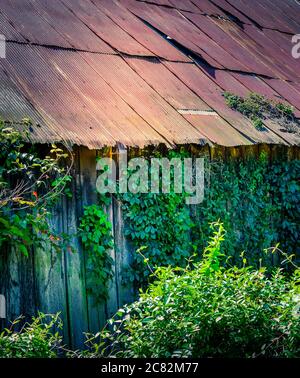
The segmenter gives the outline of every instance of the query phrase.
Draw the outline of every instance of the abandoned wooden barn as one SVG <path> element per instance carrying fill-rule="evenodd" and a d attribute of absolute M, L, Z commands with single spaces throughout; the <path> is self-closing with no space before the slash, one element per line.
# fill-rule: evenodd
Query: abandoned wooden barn
<path fill-rule="evenodd" d="M 82 345 L 85 331 L 97 332 L 121 305 L 132 301 L 134 289 L 130 283 L 121 284 L 122 270 L 129 265 L 133 248 L 125 236 L 121 205 L 115 198 L 107 209 L 113 227 L 114 247 L 111 252 L 114 262 L 114 275 L 109 287 L 109 296 L 106 301 L 95 305 L 86 288 L 85 277 L 86 273 L 85 256 L 79 241 L 75 235 L 84 206 L 96 202 L 96 157 L 105 151 L 117 155 L 121 149 L 131 150 L 135 154 L 142 154 L 148 146 L 184 146 L 195 155 L 222 159 L 259 156 L 260 151 L 267 151 L 271 159 L 294 160 L 299 158 L 300 77 L 299 60 L 293 58 L 291 37 L 300 30 L 299 5 L 294 1 L 264 1 L 254 0 L 250 3 L 233 0 L 153 0 L 149 1 L 127 0 L 22 0 L 0 2 L 0 33 L 5 36 L 6 57 L 0 59 L 0 115 L 2 119 L 14 121 L 29 118 L 32 122 L 30 137 L 31 143 L 40 144 L 63 143 L 71 147 L 74 153 L 72 197 L 64 200 L 55 210 L 52 219 L 53 228 L 69 234 L 78 252 L 58 254 L 37 249 L 28 258 L 15 251 L 0 251 L 0 293 L 5 295 L 7 304 L 7 319 L 13 319 L 22 314 L 28 316 L 40 311 L 52 313 L 60 312 L 65 325 L 65 342 L 78 347 Z M 262 128 L 255 127 L 249 118 L 228 106 L 224 97 L 224 91 L 245 98 L 251 91 L 262 95 L 270 100 L 292 106 L 295 126 L 292 131 L 273 119 L 264 119 Z"/>

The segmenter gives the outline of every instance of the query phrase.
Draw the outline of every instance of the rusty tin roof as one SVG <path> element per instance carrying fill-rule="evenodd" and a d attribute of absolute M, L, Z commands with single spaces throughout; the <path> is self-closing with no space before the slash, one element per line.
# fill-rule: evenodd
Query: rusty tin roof
<path fill-rule="evenodd" d="M 300 60 L 292 57 L 292 36 L 300 32 L 300 5 L 294 0 L 248 0 L 5 0 L 0 4 L 0 33 L 6 37 L 6 59 L 0 58 L 0 117 L 17 121 L 28 116 L 34 123 L 30 136 L 32 141 L 40 143 L 60 141 L 96 148 L 121 143 L 128 146 L 142 146 L 163 143 L 169 146 L 190 143 L 229 146 L 247 145 L 259 143 L 299 145 L 299 132 L 286 132 L 276 123 L 267 120 L 263 131 L 257 130 L 249 120 L 225 104 L 224 91 L 230 91 L 242 96 L 255 92 L 293 106 L 296 116 L 300 118 Z"/>

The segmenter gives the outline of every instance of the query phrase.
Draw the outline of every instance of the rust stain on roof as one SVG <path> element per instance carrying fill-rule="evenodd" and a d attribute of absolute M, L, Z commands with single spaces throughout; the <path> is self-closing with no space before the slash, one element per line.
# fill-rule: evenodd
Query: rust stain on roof
<path fill-rule="evenodd" d="M 245 0 L 90 0 L 6 0 L 0 6 L 0 33 L 6 37 L 6 59 L 0 59 L 0 116 L 10 120 L 28 117 L 35 123 L 29 138 L 36 143 L 60 141 L 96 148 L 117 143 L 142 147 L 146 145 L 163 143 L 169 146 L 190 143 L 232 146 L 260 143 L 299 145 L 299 133 L 286 133 L 274 122 L 266 121 L 264 131 L 257 130 L 248 119 L 227 107 L 222 93 L 229 90 L 243 97 L 252 91 L 294 107 L 296 116 L 300 117 L 300 64 L 291 54 L 291 36 L 300 32 L 299 5 L 293 0 L 252 0 L 251 5 Z"/>

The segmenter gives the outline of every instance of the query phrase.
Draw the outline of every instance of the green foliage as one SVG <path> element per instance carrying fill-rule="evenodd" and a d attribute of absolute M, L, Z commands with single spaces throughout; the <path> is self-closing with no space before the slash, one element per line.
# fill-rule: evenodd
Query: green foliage
<path fill-rule="evenodd" d="M 39 313 L 37 317 L 34 317 L 30 323 L 26 323 L 21 329 L 21 331 L 14 331 L 14 329 L 23 318 L 20 317 L 12 323 L 11 327 L 6 329 L 0 333 L 0 358 L 53 358 L 57 357 L 59 348 L 61 347 L 62 339 L 59 332 L 62 328 L 62 323 L 59 317 L 59 314 L 55 315 L 48 315 Z"/>
<path fill-rule="evenodd" d="M 83 355 L 95 357 L 103 356 L 160 358 L 173 357 L 300 357 L 300 315 L 299 311 L 300 295 L 300 268 L 296 269 L 290 277 L 283 274 L 281 270 L 277 269 L 270 273 L 264 267 L 257 270 L 249 266 L 224 268 L 221 263 L 222 254 L 220 248 L 224 233 L 222 226 L 217 223 L 213 225 L 214 234 L 203 254 L 203 260 L 197 263 L 191 263 L 185 268 L 159 267 L 154 274 L 155 282 L 145 291 L 141 293 L 138 301 L 119 310 L 100 334 L 89 337 L 88 344 L 91 350 Z"/>
<path fill-rule="evenodd" d="M 61 237 L 53 234 L 49 228 L 48 220 L 50 209 L 60 196 L 71 179 L 60 163 L 70 156 L 53 144 L 48 156 L 42 157 L 37 148 L 24 142 L 27 138 L 30 121 L 26 119 L 19 123 L 17 128 L 15 124 L 5 122 L 0 119 L 0 246 L 5 245 L 13 246 L 27 257 L 32 246 L 40 246 L 47 240 L 56 250 L 60 251 L 63 244 Z"/>
<path fill-rule="evenodd" d="M 108 251 L 113 248 L 112 227 L 101 205 L 91 205 L 85 207 L 83 216 L 80 223 L 79 234 L 84 248 L 88 254 L 87 279 L 88 290 L 93 293 L 97 300 L 102 300 L 107 298 L 109 280 L 113 277 L 112 269 L 113 261 Z"/>
<path fill-rule="evenodd" d="M 190 232 L 193 225 L 188 208 L 184 202 L 184 197 L 177 194 L 137 194 L 127 193 L 123 195 L 123 202 L 124 218 L 127 223 L 125 234 L 132 242 L 136 250 L 140 245 L 144 246 L 143 255 L 139 253 L 135 253 L 131 269 L 128 273 L 130 281 L 137 282 L 139 286 L 146 283 L 150 272 L 143 262 L 146 257 L 152 266 L 167 266 L 165 265 L 180 266 L 185 265 L 186 261 L 189 257 L 192 251 L 190 239 Z"/>
<path fill-rule="evenodd" d="M 137 251 L 133 257 L 132 268 L 124 278 L 133 281 L 140 287 L 147 283 L 150 273 L 145 260 L 152 266 L 185 266 L 187 260 L 193 252 L 195 246 L 202 252 L 207 244 L 209 236 L 209 224 L 217 219 L 221 219 L 227 231 L 226 239 L 223 244 L 223 248 L 227 256 L 235 262 L 239 259 L 239 251 L 245 250 L 247 258 L 252 265 L 259 266 L 261 260 L 268 265 L 273 265 L 279 263 L 279 256 L 265 256 L 261 251 L 280 242 L 281 248 L 300 257 L 299 230 L 300 189 L 298 180 L 300 169 L 300 160 L 287 161 L 283 156 L 279 161 L 275 159 L 271 161 L 266 153 L 261 153 L 259 158 L 249 158 L 224 161 L 215 159 L 211 161 L 206 159 L 205 168 L 205 190 L 204 201 L 194 209 L 191 217 L 190 208 L 185 203 L 185 195 L 173 193 L 169 194 L 137 194 L 127 193 L 120 196 L 123 204 L 124 217 L 126 224 L 126 235 Z M 138 249 L 143 246 L 142 254 Z"/>
<path fill-rule="evenodd" d="M 206 162 L 205 187 L 204 201 L 197 208 L 194 231 L 194 243 L 198 244 L 199 250 L 203 250 L 208 241 L 209 229 L 209 224 L 217 219 L 221 219 L 227 232 L 223 247 L 226 254 L 236 261 L 239 257 L 239 251 L 245 250 L 248 261 L 255 266 L 259 266 L 260 259 L 264 259 L 264 264 L 272 265 L 278 262 L 278 256 L 267 257 L 262 254 L 262 250 L 280 243 L 281 248 L 290 254 L 294 253 L 300 258 L 299 232 L 300 186 L 299 180 L 300 160 L 287 161 L 282 156 L 280 160 L 269 161 L 268 155 L 262 153 L 259 158 L 238 159 L 225 162 L 218 160 Z"/>
<path fill-rule="evenodd" d="M 225 230 L 222 223 L 216 222 L 217 223 L 212 223 L 210 227 L 215 227 L 214 233 L 214 237 L 210 237 L 208 245 L 204 250 L 203 255 L 203 259 L 200 270 L 204 275 L 209 275 L 213 272 L 220 270 L 220 258 L 225 255 L 221 253 L 221 244 L 224 240 Z"/>
<path fill-rule="evenodd" d="M 124 217 L 126 224 L 125 234 L 132 243 L 137 252 L 134 254 L 131 269 L 125 272 L 123 279 L 133 282 L 139 287 L 147 284 L 150 272 L 148 268 L 145 264 L 145 259 L 152 266 L 185 266 L 187 260 L 190 256 L 193 250 L 191 242 L 191 230 L 194 225 L 190 215 L 190 208 L 185 204 L 186 193 L 174 193 L 174 189 L 171 185 L 171 193 L 126 193 L 118 195 L 121 200 Z M 183 157 L 183 153 L 171 151 L 168 157 Z M 143 254 L 140 253 L 140 246 L 143 246 Z M 149 167 L 149 176 L 151 173 L 151 167 Z M 173 172 L 171 169 L 171 183 Z M 161 157 L 158 153 L 156 157 Z"/>
<path fill-rule="evenodd" d="M 269 100 L 265 97 L 256 93 L 250 93 L 249 96 L 244 98 L 229 92 L 224 92 L 226 103 L 229 107 L 241 113 L 250 119 L 251 119 L 255 127 L 260 130 L 264 130 L 263 120 L 267 119 L 271 119 L 275 120 L 285 127 L 286 131 L 292 132 L 296 132 L 299 126 L 299 122 L 295 116 L 293 107 L 287 104 L 280 103 Z"/>

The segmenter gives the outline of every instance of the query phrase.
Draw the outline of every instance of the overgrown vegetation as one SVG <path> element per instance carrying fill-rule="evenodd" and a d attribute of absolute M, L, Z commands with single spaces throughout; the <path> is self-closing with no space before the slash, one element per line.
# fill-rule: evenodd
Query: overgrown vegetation
<path fill-rule="evenodd" d="M 62 345 L 62 338 L 59 331 L 62 329 L 62 323 L 59 317 L 59 314 L 55 315 L 48 315 L 39 313 L 37 317 L 34 317 L 30 323 L 25 323 L 19 332 L 14 330 L 22 320 L 21 317 L 12 322 L 11 326 L 0 333 L 0 358 L 56 358 Z"/>
<path fill-rule="evenodd" d="M 287 276 L 278 268 L 270 272 L 264 267 L 256 269 L 248 265 L 242 256 L 243 267 L 233 266 L 225 269 L 221 263 L 225 258 L 221 247 L 225 233 L 221 224 L 215 223 L 213 227 L 213 234 L 200 262 L 190 262 L 186 268 L 158 267 L 154 274 L 155 282 L 151 284 L 147 290 L 142 292 L 138 301 L 121 309 L 101 333 L 90 337 L 88 343 L 91 349 L 82 356 L 96 357 L 105 356 L 130 357 L 248 357 L 300 357 L 300 269 L 296 268 L 291 276 Z"/>
<path fill-rule="evenodd" d="M 190 256 L 193 250 L 191 239 L 191 231 L 194 226 L 190 213 L 189 206 L 185 204 L 186 193 L 174 193 L 174 187 L 170 186 L 170 193 L 131 193 L 119 194 L 118 198 L 122 201 L 122 205 L 124 220 L 126 225 L 125 234 L 135 248 L 138 252 L 134 253 L 131 268 L 124 275 L 123 279 L 132 282 L 138 287 L 147 285 L 150 272 L 144 263 L 144 259 L 149 260 L 150 264 L 156 266 L 185 266 L 187 260 Z M 172 151 L 168 153 L 168 158 L 178 157 L 182 158 L 186 156 L 186 152 L 182 151 L 176 152 Z M 160 158 L 161 154 L 157 153 L 153 156 Z M 171 183 L 174 173 L 171 169 Z M 149 178 L 151 174 L 151 166 L 149 166 Z M 143 253 L 139 250 L 142 245 Z M 129 175 L 134 172 L 128 172 Z"/>
<path fill-rule="evenodd" d="M 229 107 L 239 112 L 249 118 L 257 129 L 262 130 L 264 129 L 264 120 L 270 119 L 276 121 L 282 126 L 284 131 L 295 133 L 299 131 L 300 122 L 295 116 L 293 107 L 287 104 L 280 102 L 276 102 L 256 93 L 251 93 L 245 98 L 242 97 L 229 92 L 224 92 L 226 103 Z"/>
<path fill-rule="evenodd" d="M 124 280 L 132 280 L 138 287 L 147 285 L 150 272 L 143 262 L 145 258 L 151 266 L 185 266 L 187 260 L 195 248 L 201 251 L 207 246 L 209 235 L 209 224 L 221 218 L 227 231 L 227 236 L 223 246 L 225 253 L 236 263 L 241 250 L 246 251 L 246 257 L 252 265 L 259 266 L 262 260 L 264 264 L 272 266 L 278 264 L 280 259 L 279 255 L 267 256 L 262 253 L 263 249 L 271 247 L 279 243 L 284 250 L 291 254 L 295 253 L 298 259 L 300 255 L 299 234 L 300 183 L 298 179 L 300 171 L 300 160 L 288 160 L 284 158 L 270 161 L 270 157 L 265 153 L 261 153 L 259 158 L 230 159 L 225 162 L 220 159 L 210 160 L 206 159 L 205 168 L 205 190 L 204 201 L 191 212 L 191 208 L 185 204 L 185 194 L 172 193 L 168 194 L 138 193 L 139 194 L 127 193 L 122 195 L 123 211 L 126 224 L 126 235 L 138 252 L 134 254 L 131 269 L 124 274 Z"/>
<path fill-rule="evenodd" d="M 299 265 L 300 251 L 300 239 L 299 228 L 300 216 L 299 212 L 300 206 L 300 185 L 299 181 L 300 167 L 300 160 L 287 160 L 283 158 L 270 160 L 269 156 L 265 153 L 261 153 L 259 158 L 237 159 L 230 160 L 226 162 L 216 159 L 212 161 L 207 161 L 205 179 L 205 190 L 204 201 L 197 207 L 194 232 L 194 244 L 198 245 L 199 250 L 203 250 L 208 243 L 209 233 L 209 224 L 217 219 L 221 219 L 227 232 L 223 247 L 224 252 L 236 263 L 240 252 L 244 250 L 247 258 L 251 265 L 258 267 L 262 260 L 265 265 L 274 265 L 279 263 L 280 258 L 277 254 L 269 257 L 263 254 L 262 250 L 280 243 L 281 249 L 290 254 L 295 254 Z"/>
<path fill-rule="evenodd" d="M 80 223 L 79 234 L 88 257 L 87 262 L 87 283 L 88 289 L 94 296 L 97 301 L 102 300 L 107 298 L 109 280 L 113 277 L 112 268 L 113 261 L 108 252 L 113 248 L 112 226 L 108 219 L 107 215 L 103 209 L 103 205 L 91 205 L 85 207 L 84 212 Z"/>
<path fill-rule="evenodd" d="M 181 356 L 204 357 L 254 357 L 259 356 L 300 357 L 299 299 L 300 275 L 298 268 L 284 271 L 271 267 L 279 261 L 278 251 L 270 256 L 262 253 L 262 249 L 269 249 L 278 243 L 289 254 L 300 255 L 299 214 L 300 203 L 299 160 L 273 160 L 270 165 L 269 157 L 263 153 L 259 158 L 208 161 L 206 165 L 204 202 L 192 210 L 185 204 L 186 194 L 171 193 L 167 194 L 141 193 L 117 194 L 122 203 L 126 226 L 126 235 L 136 249 L 131 268 L 122 278 L 144 288 L 138 302 L 125 306 L 99 335 L 91 336 L 89 351 L 81 354 L 85 356 L 160 357 Z M 9 243 L 27 256 L 31 248 L 48 240 L 55 249 L 61 250 L 61 236 L 53 234 L 48 225 L 49 211 L 62 192 L 69 197 L 73 193 L 65 188 L 71 178 L 61 164 L 69 156 L 55 145 L 43 159 L 34 147 L 25 145 L 26 133 L 18 132 L 13 126 L 1 122 L 0 127 L 1 139 L 0 166 L 0 247 Z M 112 260 L 108 252 L 113 248 L 112 228 L 105 211 L 105 204 L 102 199 L 98 204 L 85 207 L 80 223 L 79 234 L 87 257 L 87 286 L 98 300 L 106 300 L 109 280 L 112 276 Z M 51 332 L 56 323 L 61 328 L 60 320 L 54 316 L 48 324 L 45 316 L 40 314 L 31 324 L 26 324 L 20 332 L 7 328 L 0 336 L 0 356 L 13 357 L 56 357 L 61 340 L 59 334 Z M 215 223 L 214 238 L 210 237 L 210 223 L 222 218 L 223 224 Z M 283 267 L 291 259 L 284 256 Z M 176 152 L 169 152 L 169 157 L 178 156 Z M 21 124 L 27 128 L 29 120 Z M 240 251 L 244 251 L 240 260 Z"/>
<path fill-rule="evenodd" d="M 34 146 L 26 144 L 29 128 L 31 124 L 29 120 L 24 120 L 17 126 L 0 120 L 0 247 L 8 244 L 27 256 L 32 246 L 40 246 L 45 240 L 50 243 L 54 249 L 60 250 L 62 246 L 62 238 L 51 231 L 48 224 L 49 210 L 64 191 L 66 185 L 70 180 L 68 170 L 61 165 L 70 155 L 54 145 L 49 150 L 49 154 L 43 157 Z"/>
<path fill-rule="evenodd" d="M 213 234 L 202 254 L 203 258 L 200 262 L 190 259 L 185 267 L 158 267 L 153 274 L 153 281 L 147 290 L 141 291 L 139 300 L 120 309 L 100 333 L 88 336 L 86 350 L 73 352 L 64 348 L 61 343 L 60 331 L 62 326 L 59 315 L 53 316 L 40 314 L 30 323 L 26 323 L 18 333 L 14 328 L 21 319 L 14 322 L 11 328 L 3 331 L 0 335 L 0 357 L 55 357 L 66 354 L 70 357 L 161 357 L 296 357 L 300 357 L 300 270 L 288 255 L 283 255 L 293 265 L 293 272 L 289 274 L 278 268 L 270 270 L 264 267 L 257 269 L 248 265 L 243 253 L 241 255 L 242 267 L 232 266 L 225 268 L 227 257 L 222 248 L 226 234 L 222 224 L 218 222 L 211 225 Z"/>

